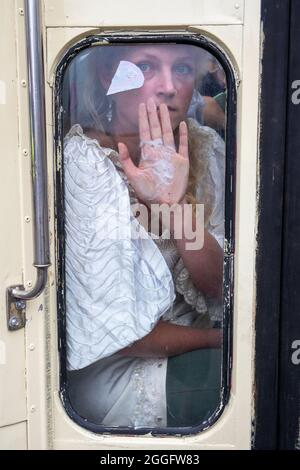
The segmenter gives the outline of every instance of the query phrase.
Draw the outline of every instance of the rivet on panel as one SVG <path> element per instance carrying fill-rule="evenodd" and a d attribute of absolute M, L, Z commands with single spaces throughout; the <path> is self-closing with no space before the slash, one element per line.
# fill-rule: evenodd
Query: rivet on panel
<path fill-rule="evenodd" d="M 240 7 L 240 5 L 239 4 L 235 4 L 235 9 L 239 9 Z"/>
<path fill-rule="evenodd" d="M 35 346 L 32 342 L 29 346 L 29 350 L 32 351 L 36 350 L 35 349 Z"/>
<path fill-rule="evenodd" d="M 12 316 L 9 320 L 9 327 L 13 329 L 14 329 L 14 330 L 19 328 L 21 324 L 21 319 L 15 316 Z"/>
<path fill-rule="evenodd" d="M 36 410 L 36 406 L 34 405 L 33 404 L 30 408 L 31 413 L 34 413 Z"/>
<path fill-rule="evenodd" d="M 27 85 L 26 79 L 25 81 L 24 78 L 21 82 L 22 87 L 26 87 Z"/>
<path fill-rule="evenodd" d="M 30 216 L 25 216 L 25 220 L 28 224 L 31 220 Z"/>
<path fill-rule="evenodd" d="M 15 305 L 17 310 L 22 310 L 26 308 L 26 304 L 25 301 L 19 300 L 17 301 L 16 301 Z"/>
<path fill-rule="evenodd" d="M 30 280 L 31 281 L 27 281 L 26 285 L 28 286 L 26 287 L 32 287 L 32 281 Z"/>
<path fill-rule="evenodd" d="M 23 8 L 19 8 L 19 14 L 22 16 L 24 16 L 24 9 Z"/>
<path fill-rule="evenodd" d="M 27 149 L 23 149 L 23 154 L 24 156 L 28 156 L 28 150 Z"/>

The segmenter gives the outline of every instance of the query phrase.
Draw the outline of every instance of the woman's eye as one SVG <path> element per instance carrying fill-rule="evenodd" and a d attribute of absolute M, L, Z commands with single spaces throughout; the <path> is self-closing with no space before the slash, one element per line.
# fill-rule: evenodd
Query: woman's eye
<path fill-rule="evenodd" d="M 189 74 L 192 72 L 192 68 L 188 65 L 184 64 L 180 64 L 175 66 L 175 71 L 176 73 L 184 75 Z"/>
<path fill-rule="evenodd" d="M 145 73 L 150 72 L 151 68 L 150 64 L 146 63 L 141 63 L 137 64 L 137 65 L 143 73 Z"/>

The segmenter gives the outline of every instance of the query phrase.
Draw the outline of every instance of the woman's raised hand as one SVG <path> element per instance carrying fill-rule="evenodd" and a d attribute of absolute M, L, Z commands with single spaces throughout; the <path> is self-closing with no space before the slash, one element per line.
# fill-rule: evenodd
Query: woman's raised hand
<path fill-rule="evenodd" d="M 163 203 L 172 204 L 180 202 L 185 197 L 188 180 L 189 170 L 188 143 L 188 135 L 187 126 L 184 121 L 180 123 L 179 130 L 179 149 L 177 154 L 174 138 L 168 107 L 164 104 L 160 104 L 158 113 L 155 103 L 150 99 L 146 106 L 143 102 L 139 108 L 139 126 L 141 153 L 141 157 L 138 167 L 133 163 L 126 145 L 122 143 L 118 143 L 121 164 L 128 179 L 135 191 L 140 201 L 147 204 L 156 203 L 161 204 Z"/>

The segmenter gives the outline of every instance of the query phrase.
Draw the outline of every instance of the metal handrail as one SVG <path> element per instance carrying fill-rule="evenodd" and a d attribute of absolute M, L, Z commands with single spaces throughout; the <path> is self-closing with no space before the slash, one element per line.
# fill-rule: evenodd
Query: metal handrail
<path fill-rule="evenodd" d="M 25 0 L 25 13 L 28 69 L 30 122 L 32 161 L 33 200 L 34 216 L 34 253 L 35 257 L 33 265 L 37 268 L 37 278 L 34 287 L 29 291 L 22 290 L 17 288 L 10 288 L 11 295 L 17 299 L 30 300 L 40 295 L 45 287 L 47 279 L 47 269 L 50 264 L 49 243 L 48 204 L 47 179 L 46 140 L 45 99 L 43 48 L 41 22 L 40 0 Z"/>

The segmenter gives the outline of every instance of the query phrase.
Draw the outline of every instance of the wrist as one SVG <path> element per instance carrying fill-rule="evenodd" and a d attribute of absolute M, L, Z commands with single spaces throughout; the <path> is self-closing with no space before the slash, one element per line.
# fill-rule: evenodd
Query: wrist
<path fill-rule="evenodd" d="M 179 202 L 170 206 L 172 209 L 170 212 L 170 235 L 171 235 L 173 239 L 174 237 L 175 232 L 180 233 L 182 234 L 183 232 L 185 217 L 185 207 L 188 203 L 185 196 L 179 201 Z"/>

